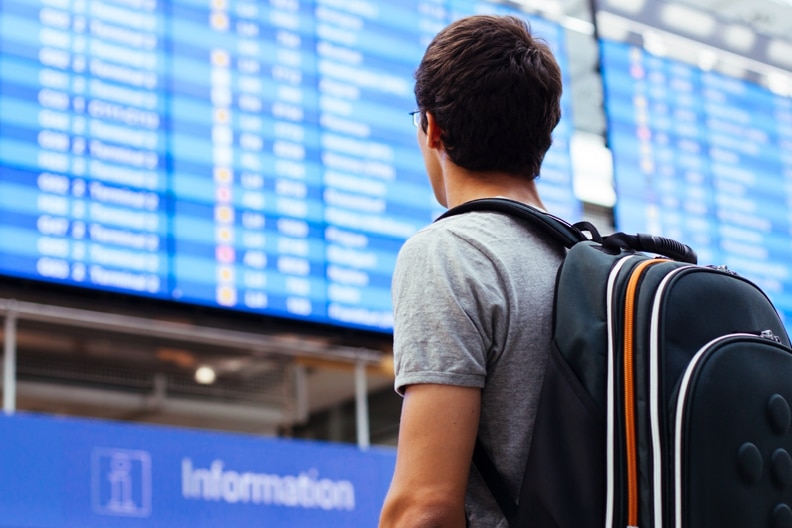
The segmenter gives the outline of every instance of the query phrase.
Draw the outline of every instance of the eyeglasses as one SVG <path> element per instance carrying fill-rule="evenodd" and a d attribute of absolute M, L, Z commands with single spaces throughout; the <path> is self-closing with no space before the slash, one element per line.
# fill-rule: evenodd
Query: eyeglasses
<path fill-rule="evenodd" d="M 420 109 L 415 111 L 409 112 L 409 114 L 412 118 L 412 122 L 413 124 L 416 128 L 420 126 L 421 122 L 421 113 Z"/>

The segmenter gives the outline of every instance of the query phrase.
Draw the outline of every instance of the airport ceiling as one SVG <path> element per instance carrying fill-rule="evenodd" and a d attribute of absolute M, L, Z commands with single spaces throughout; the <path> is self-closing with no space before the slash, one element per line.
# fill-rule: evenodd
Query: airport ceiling
<path fill-rule="evenodd" d="M 685 6 L 733 23 L 744 24 L 756 32 L 768 36 L 792 40 L 792 0 L 619 0 L 622 5 L 632 4 L 636 6 L 645 4 L 670 5 L 676 4 Z M 564 10 L 567 15 L 581 18 L 585 20 L 590 20 L 590 0 L 562 0 Z M 521 3 L 534 4 L 536 0 L 525 0 Z M 599 0 L 594 1 L 600 4 Z"/>
<path fill-rule="evenodd" d="M 746 24 L 757 33 L 792 41 L 792 3 L 788 0 L 680 0 L 681 3 L 700 9 L 736 23 Z"/>
<path fill-rule="evenodd" d="M 532 10 L 565 20 L 564 24 L 568 29 L 568 51 L 575 126 L 580 131 L 600 136 L 605 134 L 602 86 L 598 70 L 598 59 L 592 3 L 616 15 L 616 19 L 622 18 L 617 31 L 609 34 L 607 25 L 614 17 L 596 16 L 598 36 L 619 39 L 624 21 L 631 20 L 631 31 L 639 33 L 656 33 L 651 30 L 656 19 L 667 33 L 681 35 L 675 51 L 684 58 L 697 55 L 691 52 L 692 48 L 702 48 L 702 56 L 719 54 L 721 65 L 715 68 L 730 74 L 741 75 L 747 70 L 759 71 L 759 77 L 766 77 L 768 71 L 780 73 L 788 93 L 792 96 L 792 0 L 515 0 Z M 737 60 L 741 54 L 751 58 L 744 61 Z"/>

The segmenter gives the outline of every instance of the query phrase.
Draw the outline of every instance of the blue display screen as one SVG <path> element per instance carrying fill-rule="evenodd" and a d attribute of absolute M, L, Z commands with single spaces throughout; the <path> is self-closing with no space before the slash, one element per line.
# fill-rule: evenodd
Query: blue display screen
<path fill-rule="evenodd" d="M 388 333 L 392 327 L 390 280 L 397 252 L 406 238 L 430 222 L 441 212 L 428 183 L 408 111 L 414 110 L 413 73 L 432 35 L 456 17 L 494 11 L 528 18 L 535 33 L 552 45 L 563 71 L 567 71 L 561 26 L 498 5 L 476 1 L 202 0 L 4 0 L 0 11 L 0 274 Z M 575 218 L 580 206 L 573 197 L 569 142 L 572 129 L 568 97 L 564 97 L 564 114 L 543 169 L 540 187 L 545 203 L 555 214 Z"/>
<path fill-rule="evenodd" d="M 602 43 L 602 67 L 605 84 L 610 143 L 613 153 L 618 200 L 615 211 L 618 230 L 649 232 L 675 238 L 692 246 L 698 252 L 700 264 L 724 265 L 759 284 L 766 291 L 787 321 L 792 321 L 792 281 L 789 264 L 792 259 L 792 212 L 792 100 L 748 81 L 698 69 L 691 65 L 651 55 L 639 47 L 606 41 Z"/>

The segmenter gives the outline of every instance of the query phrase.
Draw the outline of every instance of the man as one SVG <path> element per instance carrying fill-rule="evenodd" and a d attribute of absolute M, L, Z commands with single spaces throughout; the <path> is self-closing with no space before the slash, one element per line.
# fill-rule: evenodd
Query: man
<path fill-rule="evenodd" d="M 562 247 L 504 214 L 476 212 L 451 217 L 432 224 L 412 237 L 401 250 L 393 282 L 396 390 L 404 396 L 395 474 L 381 514 L 380 527 L 466 527 L 507 527 L 504 517 L 470 460 L 478 436 L 517 499 L 542 377 L 549 351 L 555 274 L 563 256 Z M 551 143 L 551 133 L 560 119 L 561 73 L 546 44 L 533 38 L 525 23 L 514 17 L 477 16 L 461 19 L 441 31 L 430 44 L 417 71 L 415 92 L 420 115 L 417 137 L 436 198 L 446 208 L 484 197 L 505 197 L 543 208 L 535 183 L 542 160 Z"/>

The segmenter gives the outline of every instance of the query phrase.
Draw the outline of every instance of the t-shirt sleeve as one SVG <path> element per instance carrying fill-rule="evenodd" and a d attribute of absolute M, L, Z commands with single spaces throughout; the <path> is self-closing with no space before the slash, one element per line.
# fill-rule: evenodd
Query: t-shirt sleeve
<path fill-rule="evenodd" d="M 492 346 L 494 329 L 505 305 L 502 298 L 504 290 L 492 259 L 472 243 L 451 231 L 443 229 L 432 229 L 419 232 L 406 242 L 399 254 L 393 279 L 395 390 L 402 395 L 407 385 L 430 383 L 484 388 L 487 369 L 487 353 Z"/>

